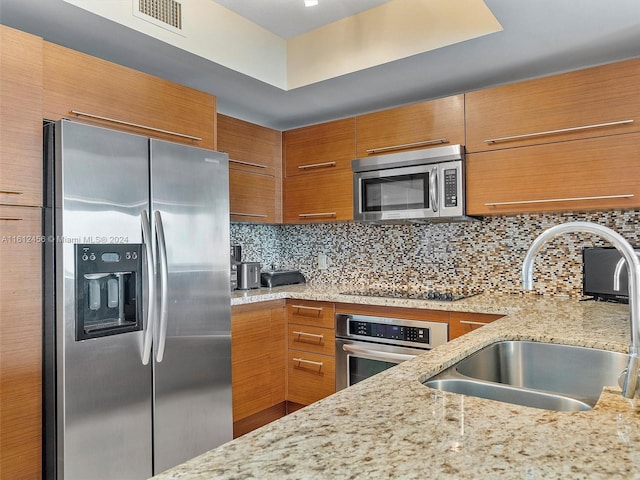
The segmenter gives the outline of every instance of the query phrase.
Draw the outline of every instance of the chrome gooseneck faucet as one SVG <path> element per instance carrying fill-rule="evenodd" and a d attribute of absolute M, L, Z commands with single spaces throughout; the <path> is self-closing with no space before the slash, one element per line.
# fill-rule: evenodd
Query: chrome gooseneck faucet
<path fill-rule="evenodd" d="M 640 357 L 639 353 L 640 331 L 640 262 L 633 248 L 621 235 L 606 227 L 590 222 L 570 222 L 548 229 L 535 239 L 528 251 L 523 262 L 522 271 L 522 290 L 533 290 L 533 262 L 537 254 L 545 244 L 552 239 L 565 233 L 586 233 L 598 235 L 612 244 L 621 254 L 627 265 L 628 276 L 631 340 L 629 350 L 629 359 L 627 368 L 621 373 L 622 389 L 623 396 L 627 398 L 633 398 L 638 384 L 638 375 L 640 371 Z"/>

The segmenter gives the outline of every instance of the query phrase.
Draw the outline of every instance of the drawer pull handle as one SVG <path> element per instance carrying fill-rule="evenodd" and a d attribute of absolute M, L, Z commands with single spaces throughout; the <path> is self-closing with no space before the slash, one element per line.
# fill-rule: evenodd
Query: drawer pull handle
<path fill-rule="evenodd" d="M 269 167 L 266 165 L 255 163 L 242 161 L 231 159 L 229 159 L 229 162 L 241 165 L 249 166 L 254 167 L 265 169 Z"/>
<path fill-rule="evenodd" d="M 292 359 L 294 363 L 311 365 L 317 367 L 319 368 L 317 369 L 322 369 L 323 365 L 323 362 L 320 362 L 308 360 L 300 358 L 295 358 L 295 357 Z"/>
<path fill-rule="evenodd" d="M 230 212 L 230 215 L 235 216 L 255 217 L 262 218 L 266 218 L 269 216 L 265 214 L 243 213 L 245 212 Z"/>
<path fill-rule="evenodd" d="M 315 334 L 306 332 L 298 331 L 291 332 L 299 337 L 305 336 L 314 338 L 319 340 L 320 341 L 324 340 L 324 335 L 320 334 Z"/>
<path fill-rule="evenodd" d="M 331 162 L 327 162 L 312 164 L 302 165 L 298 166 L 298 169 L 307 169 L 320 168 L 335 167 L 337 162 L 333 161 L 329 161 Z"/>
<path fill-rule="evenodd" d="M 22 195 L 23 193 L 24 192 L 14 191 L 0 191 L 0 194 L 13 195 Z"/>
<path fill-rule="evenodd" d="M 573 127 L 561 129 L 537 132 L 525 134 L 487 139 L 483 141 L 486 143 L 495 143 L 542 136 L 573 132 L 585 130 L 601 128 L 612 126 L 624 125 L 629 124 L 634 122 L 634 120 L 626 120 L 604 123 Z"/>
<path fill-rule="evenodd" d="M 165 134 L 197 141 L 202 141 L 202 138 L 185 134 L 175 132 L 156 128 L 111 118 L 88 113 L 72 110 L 69 113 L 75 114 L 77 116 L 83 116 L 91 118 L 110 122 L 122 125 L 134 127 Z"/>
<path fill-rule="evenodd" d="M 634 197 L 634 194 L 620 194 L 618 195 L 590 196 L 584 197 L 576 197 L 564 198 L 548 199 L 530 200 L 518 201 L 496 202 L 485 203 L 484 206 L 491 206 L 514 205 L 527 204 L 548 203 L 570 201 L 598 200 L 605 199 L 628 198 Z"/>
<path fill-rule="evenodd" d="M 484 322 L 465 320 L 460 320 L 459 322 L 460 324 L 473 325 L 477 325 L 484 326 L 489 324 L 491 322 Z"/>
<path fill-rule="evenodd" d="M 324 217 L 336 217 L 336 212 L 323 212 L 319 213 L 307 213 L 299 214 L 298 216 L 302 218 Z"/>
<path fill-rule="evenodd" d="M 311 310 L 319 313 L 323 311 L 323 308 L 321 307 L 312 307 L 301 305 L 291 305 L 292 308 L 300 310 Z"/>
<path fill-rule="evenodd" d="M 448 143 L 448 138 L 438 138 L 440 139 L 435 139 L 417 142 L 383 147 L 368 149 L 365 151 L 369 154 L 398 150 L 417 147 L 421 146 L 425 146 L 439 144 Z"/>
<path fill-rule="evenodd" d="M 0 221 L 22 221 L 23 219 L 24 218 L 14 217 L 0 217 Z"/>

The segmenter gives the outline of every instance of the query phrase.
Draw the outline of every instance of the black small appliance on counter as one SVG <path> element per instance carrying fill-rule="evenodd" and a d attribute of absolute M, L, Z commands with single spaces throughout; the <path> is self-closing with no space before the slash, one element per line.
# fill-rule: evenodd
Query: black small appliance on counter
<path fill-rule="evenodd" d="M 296 270 L 267 270 L 261 272 L 261 286 L 270 288 L 287 285 L 306 283 L 306 279 L 300 271 Z"/>
<path fill-rule="evenodd" d="M 586 296 L 592 296 L 595 300 L 622 303 L 628 303 L 628 273 L 626 264 L 622 264 L 619 269 L 619 275 L 616 274 L 616 268 L 622 257 L 618 250 L 612 247 L 589 247 L 583 249 L 583 294 Z M 616 276 L 619 280 L 619 289 L 615 290 L 614 288 Z M 636 254 L 640 256 L 640 249 L 635 248 Z"/>

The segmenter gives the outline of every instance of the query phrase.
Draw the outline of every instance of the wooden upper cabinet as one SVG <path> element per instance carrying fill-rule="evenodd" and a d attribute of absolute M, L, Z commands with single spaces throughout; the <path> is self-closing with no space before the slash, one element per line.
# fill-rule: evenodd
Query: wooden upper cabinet
<path fill-rule="evenodd" d="M 468 154 L 466 158 L 467 202 L 467 212 L 471 215 L 484 215 L 514 213 L 639 208 L 640 204 L 640 156 L 640 132 L 629 134 L 594 138 L 519 148 Z"/>
<path fill-rule="evenodd" d="M 268 175 L 280 176 L 282 169 L 282 132 L 228 116 L 217 114 L 218 150 L 229 153 L 230 168 Z"/>
<path fill-rule="evenodd" d="M 278 223 L 282 221 L 282 164 L 281 160 L 282 144 L 282 133 L 278 131 L 224 115 L 217 114 L 218 149 L 229 154 L 230 217 L 231 221 L 258 223 Z"/>
<path fill-rule="evenodd" d="M 464 122 L 464 95 L 457 95 L 443 98 L 385 110 L 356 117 L 357 146 L 356 153 L 357 158 L 363 158 L 368 156 L 395 152 L 403 150 L 443 145 L 464 144 L 465 139 Z"/>
<path fill-rule="evenodd" d="M 285 177 L 323 172 L 351 172 L 351 162 L 355 157 L 355 118 L 349 118 L 290 130 L 283 132 L 283 159 L 285 166 Z"/>
<path fill-rule="evenodd" d="M 42 155 L 43 121 L 42 110 L 43 67 L 42 39 L 8 27 L 0 25 L 0 204 L 30 206 L 42 206 Z"/>
<path fill-rule="evenodd" d="M 466 94 L 466 106 L 467 152 L 476 152 L 626 133 L 640 131 L 640 58 L 630 60 L 473 92 Z"/>
<path fill-rule="evenodd" d="M 102 120 L 96 121 L 103 126 L 137 133 L 147 136 L 209 149 L 215 149 L 216 100 L 215 96 L 94 57 L 44 41 L 44 93 L 43 102 L 44 117 L 51 120 L 75 117 L 71 110 L 156 129 L 150 130 Z M 158 131 L 163 130 L 181 135 L 172 135 Z M 89 117 L 79 116 L 87 121 Z M 187 137 L 195 137 L 202 140 L 191 139 Z"/>
<path fill-rule="evenodd" d="M 301 175 L 285 178 L 283 209 L 283 222 L 288 223 L 306 223 L 340 221 L 346 221 L 353 220 L 353 189 L 351 172 L 343 172 L 335 171 L 308 175 Z"/>

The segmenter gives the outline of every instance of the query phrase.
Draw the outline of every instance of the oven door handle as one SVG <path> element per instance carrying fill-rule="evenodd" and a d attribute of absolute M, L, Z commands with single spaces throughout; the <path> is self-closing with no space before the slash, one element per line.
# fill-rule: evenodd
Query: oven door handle
<path fill-rule="evenodd" d="M 358 347 L 348 344 L 343 344 L 342 349 L 346 352 L 356 355 L 360 354 L 364 355 L 373 360 L 402 362 L 413 359 L 416 355 L 405 354 L 385 352 Z"/>

